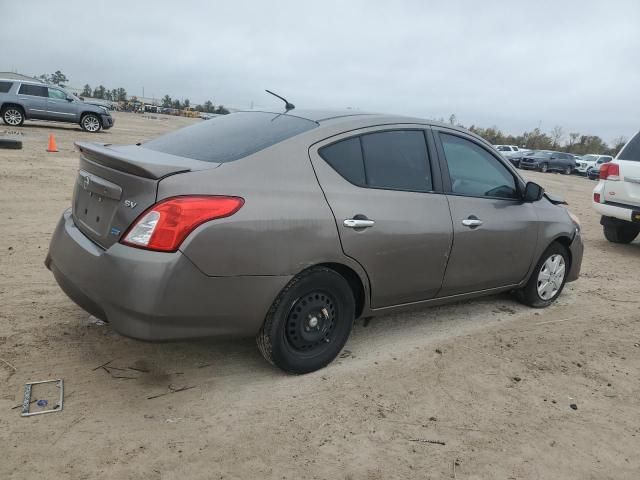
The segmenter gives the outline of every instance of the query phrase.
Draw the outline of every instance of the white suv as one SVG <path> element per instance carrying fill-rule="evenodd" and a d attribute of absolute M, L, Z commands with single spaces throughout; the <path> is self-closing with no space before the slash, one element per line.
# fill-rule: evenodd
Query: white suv
<path fill-rule="evenodd" d="M 600 168 L 600 179 L 593 193 L 593 204 L 596 211 L 602 215 L 601 222 L 604 229 L 604 236 L 610 241 L 616 243 L 630 243 L 640 234 L 640 131 L 624 147 L 612 162 L 602 164 Z"/>

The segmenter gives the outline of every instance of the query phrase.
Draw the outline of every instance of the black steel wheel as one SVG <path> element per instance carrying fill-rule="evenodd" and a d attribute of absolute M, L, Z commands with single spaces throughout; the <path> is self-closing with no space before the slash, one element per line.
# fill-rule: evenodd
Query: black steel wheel
<path fill-rule="evenodd" d="M 257 334 L 257 343 L 263 355 L 269 362 L 290 373 L 300 374 L 307 373 L 323 368 L 337 356 L 348 339 L 355 316 L 355 302 L 353 293 L 347 281 L 340 274 L 326 267 L 314 267 L 296 276 L 277 297 L 267 315 L 261 331 Z"/>

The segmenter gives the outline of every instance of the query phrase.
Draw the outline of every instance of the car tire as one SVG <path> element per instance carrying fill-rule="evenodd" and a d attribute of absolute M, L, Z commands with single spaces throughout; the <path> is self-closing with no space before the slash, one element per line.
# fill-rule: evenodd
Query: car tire
<path fill-rule="evenodd" d="M 24 122 L 25 116 L 23 109 L 19 107 L 13 105 L 9 105 L 2 108 L 1 115 L 3 120 L 5 124 L 13 127 L 22 126 Z"/>
<path fill-rule="evenodd" d="M 347 280 L 335 271 L 325 267 L 313 267 L 295 276 L 276 298 L 267 314 L 263 325 L 256 338 L 259 349 L 266 360 L 288 373 L 301 374 L 312 372 L 324 367 L 336 358 L 349 337 L 355 317 L 355 301 L 353 292 Z"/>
<path fill-rule="evenodd" d="M 548 164 L 546 163 L 542 163 L 539 170 L 541 171 L 539 172 L 546 173 L 548 170 Z"/>
<path fill-rule="evenodd" d="M 0 149 L 22 149 L 22 141 L 13 139 L 8 139 L 0 138 Z"/>
<path fill-rule="evenodd" d="M 101 119 L 95 114 L 89 113 L 82 116 L 80 123 L 81 128 L 86 131 L 92 133 L 96 133 L 100 131 L 102 127 Z"/>
<path fill-rule="evenodd" d="M 571 175 L 572 171 L 572 170 L 571 166 L 567 166 L 564 171 L 563 173 L 566 175 Z"/>
<path fill-rule="evenodd" d="M 603 228 L 604 236 L 609 242 L 623 244 L 628 244 L 632 242 L 638 235 L 640 231 L 635 225 L 604 225 Z"/>
<path fill-rule="evenodd" d="M 556 300 L 563 290 L 570 265 L 570 260 L 568 252 L 566 248 L 558 242 L 554 242 L 545 250 L 530 277 L 526 285 L 522 288 L 516 291 L 517 299 L 522 303 L 534 308 L 544 308 L 548 306 Z M 561 278 L 560 278 L 557 271 L 553 271 L 553 264 L 557 258 L 563 259 L 558 263 L 558 267 L 563 266 Z"/>

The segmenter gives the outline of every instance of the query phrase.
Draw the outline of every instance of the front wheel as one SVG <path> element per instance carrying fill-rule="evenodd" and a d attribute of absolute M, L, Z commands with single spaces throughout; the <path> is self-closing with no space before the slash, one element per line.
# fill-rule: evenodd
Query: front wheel
<path fill-rule="evenodd" d="M 548 165 L 547 163 L 543 163 L 540 167 L 540 171 L 543 173 L 546 173 L 548 170 Z"/>
<path fill-rule="evenodd" d="M 535 308 L 543 308 L 548 306 L 555 301 L 562 291 L 565 284 L 566 274 L 569 267 L 569 255 L 566 248 L 557 242 L 550 245 L 541 257 L 525 287 L 517 291 L 517 297 L 520 302 Z"/>
<path fill-rule="evenodd" d="M 355 315 L 355 302 L 353 293 L 347 281 L 340 274 L 326 267 L 314 267 L 295 276 L 278 296 L 268 312 L 263 325 L 256 339 L 259 348 L 266 360 L 287 372 L 297 374 L 309 373 L 324 367 L 336 358 L 346 342 L 351 331 Z"/>
<path fill-rule="evenodd" d="M 93 114 L 85 114 L 82 118 L 80 124 L 82 129 L 89 132 L 94 133 L 99 131 L 102 127 L 100 119 L 97 115 Z"/>
<path fill-rule="evenodd" d="M 627 244 L 632 242 L 637 237 L 640 232 L 638 228 L 634 225 L 604 225 L 603 228 L 605 238 L 610 242 L 614 243 Z"/>

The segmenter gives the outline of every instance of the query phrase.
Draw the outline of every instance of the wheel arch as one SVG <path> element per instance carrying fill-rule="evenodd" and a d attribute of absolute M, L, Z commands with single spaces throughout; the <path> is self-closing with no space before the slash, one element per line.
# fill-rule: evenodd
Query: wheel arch
<path fill-rule="evenodd" d="M 100 114 L 96 112 L 88 110 L 86 110 L 81 112 L 79 118 L 79 122 L 81 123 L 83 119 L 86 115 L 91 114 L 97 117 L 100 124 L 102 127 L 102 118 Z"/>
<path fill-rule="evenodd" d="M 363 313 L 366 307 L 366 303 L 368 288 L 366 288 L 362 278 L 354 269 L 344 264 L 335 262 L 327 262 L 314 265 L 310 268 L 317 266 L 321 266 L 333 270 L 342 276 L 348 283 L 353 293 L 356 304 L 356 313 L 355 318 L 359 318 Z"/>
<path fill-rule="evenodd" d="M 0 105 L 0 111 L 4 111 L 4 109 L 10 107 L 14 107 L 20 109 L 25 119 L 27 118 L 26 111 L 24 107 L 18 103 L 7 101 L 9 102 L 5 102 Z"/>

